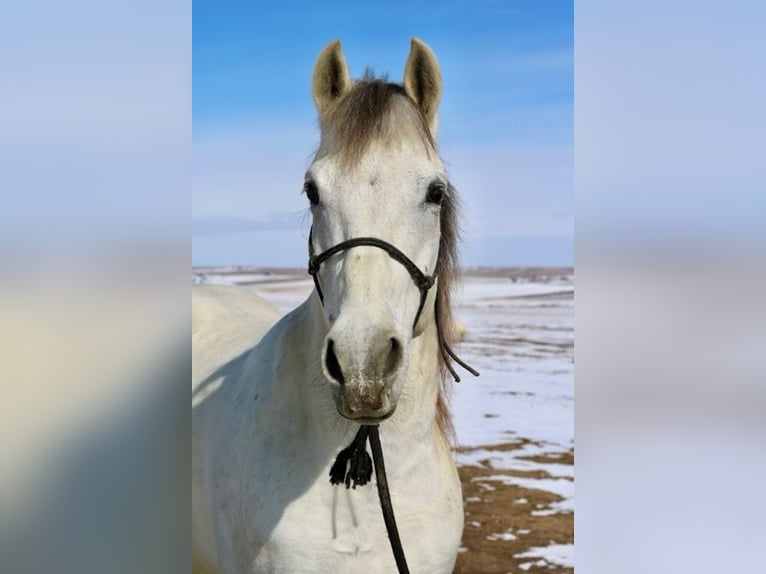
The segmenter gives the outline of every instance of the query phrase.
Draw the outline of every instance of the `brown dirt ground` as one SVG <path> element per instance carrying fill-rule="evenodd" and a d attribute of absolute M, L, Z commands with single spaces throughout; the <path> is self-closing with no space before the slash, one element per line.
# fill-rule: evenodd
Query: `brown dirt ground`
<path fill-rule="evenodd" d="M 561 544 L 574 543 L 574 517 L 571 511 L 542 516 L 533 515 L 532 510 L 542 510 L 562 499 L 558 495 L 540 490 L 505 484 L 498 480 L 480 480 L 484 477 L 503 475 L 530 478 L 556 478 L 545 470 L 527 471 L 493 469 L 487 461 L 481 461 L 479 466 L 462 466 L 458 468 L 463 488 L 465 515 L 465 526 L 463 536 L 463 548 L 459 554 L 454 572 L 458 574 L 504 574 L 510 572 L 527 572 L 531 574 L 546 572 L 573 573 L 573 568 L 549 564 L 538 566 L 536 557 L 514 558 L 532 547 L 544 547 L 554 543 Z M 550 463 L 574 465 L 574 451 L 522 457 L 543 464 Z M 485 450 L 508 450 L 520 448 L 524 442 L 478 447 Z M 492 539 L 494 534 L 512 532 L 516 540 Z M 523 571 L 518 565 L 527 563 L 528 567 Z M 458 449 L 465 451 L 475 449 Z"/>

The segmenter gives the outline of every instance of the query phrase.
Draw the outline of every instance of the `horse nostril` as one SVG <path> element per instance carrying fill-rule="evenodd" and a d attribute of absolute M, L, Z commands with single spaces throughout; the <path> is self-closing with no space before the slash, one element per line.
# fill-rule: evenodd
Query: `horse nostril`
<path fill-rule="evenodd" d="M 390 348 L 386 363 L 386 372 L 389 373 L 395 371 L 398 367 L 402 357 L 402 346 L 398 339 L 392 336 L 389 341 L 390 343 Z"/>
<path fill-rule="evenodd" d="M 327 345 L 325 357 L 325 365 L 329 375 L 341 385 L 345 384 L 344 376 L 334 350 L 334 341 L 329 338 Z"/>

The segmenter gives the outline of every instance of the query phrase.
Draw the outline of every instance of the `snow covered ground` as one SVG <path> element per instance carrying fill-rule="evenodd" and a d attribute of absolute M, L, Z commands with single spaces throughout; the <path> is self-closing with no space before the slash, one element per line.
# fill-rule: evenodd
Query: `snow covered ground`
<path fill-rule="evenodd" d="M 459 442 L 462 447 L 501 444 L 526 439 L 520 449 L 502 451 L 472 450 L 457 457 L 464 465 L 489 458 L 493 467 L 535 471 L 541 464 L 526 460 L 529 456 L 570 451 L 574 445 L 574 285 L 572 276 L 547 283 L 513 283 L 508 278 L 464 277 L 462 293 L 457 297 L 456 318 L 467 326 L 465 338 L 459 348 L 463 358 L 481 372 L 479 379 L 468 376 L 454 388 L 452 407 Z M 535 486 L 573 499 L 573 482 L 564 480 L 556 480 Z M 545 464 L 545 469 L 560 476 L 573 476 L 573 466 Z M 530 479 L 515 479 L 521 485 Z"/>
<path fill-rule="evenodd" d="M 574 512 L 574 465 L 551 463 L 551 459 L 574 448 L 574 280 L 571 276 L 544 283 L 513 281 L 506 277 L 464 276 L 462 293 L 456 299 L 455 317 L 466 326 L 466 333 L 459 352 L 464 359 L 482 374 L 477 380 L 469 375 L 453 388 L 452 410 L 461 450 L 457 455 L 459 464 L 468 465 L 489 464 L 490 468 L 480 484 L 489 486 L 498 482 L 551 492 L 563 497 L 561 501 L 530 512 L 534 515 Z M 535 566 L 542 569 L 552 565 L 574 567 L 574 544 L 552 544 L 546 547 L 529 549 L 513 558 L 524 559 L 516 566 L 524 572 Z M 492 469 L 507 469 L 513 471 L 543 471 L 548 478 L 534 478 L 513 473 L 493 475 Z M 519 448 L 503 450 L 465 447 L 489 446 L 519 442 Z M 545 463 L 529 459 L 536 455 L 546 455 Z"/>

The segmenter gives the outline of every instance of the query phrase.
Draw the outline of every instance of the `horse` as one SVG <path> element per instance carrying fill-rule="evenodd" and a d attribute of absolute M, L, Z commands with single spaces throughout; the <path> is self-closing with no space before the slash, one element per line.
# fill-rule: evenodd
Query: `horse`
<path fill-rule="evenodd" d="M 312 93 L 320 125 L 320 145 L 305 175 L 304 191 L 311 211 L 312 227 L 308 237 L 311 272 L 316 285 L 304 303 L 285 315 L 259 296 L 233 287 L 205 286 L 193 287 L 192 569 L 198 573 L 387 573 L 396 571 L 376 491 L 370 487 L 345 488 L 332 485 L 327 477 L 337 453 L 351 441 L 361 425 L 378 425 L 388 471 L 388 482 L 407 561 L 413 572 L 452 573 L 463 531 L 462 491 L 452 451 L 453 430 L 448 407 L 449 342 L 454 340 L 450 294 L 457 278 L 458 200 L 437 150 L 438 107 L 443 89 L 440 68 L 433 52 L 422 40 L 412 38 L 402 85 L 368 73 L 353 82 L 339 41 L 330 42 L 317 57 L 312 76 Z"/>

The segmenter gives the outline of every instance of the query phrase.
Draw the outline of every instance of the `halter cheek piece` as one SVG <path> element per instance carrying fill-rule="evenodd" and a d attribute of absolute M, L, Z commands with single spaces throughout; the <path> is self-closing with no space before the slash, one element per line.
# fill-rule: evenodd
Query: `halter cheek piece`
<path fill-rule="evenodd" d="M 312 277 L 322 305 L 324 305 L 324 298 L 318 276 L 321 264 L 333 256 L 341 252 L 354 247 L 363 246 L 377 247 L 387 252 L 390 257 L 403 265 L 410 275 L 415 285 L 420 290 L 420 303 L 413 322 L 413 332 L 417 324 L 425 304 L 430 288 L 434 287 L 437 271 L 430 275 L 424 274 L 413 261 L 397 248 L 384 240 L 370 237 L 362 237 L 350 239 L 339 243 L 318 254 L 314 253 L 312 237 L 313 227 L 308 238 L 309 255 L 308 272 Z M 459 358 L 445 341 L 437 312 L 435 314 L 438 339 L 441 353 L 445 364 L 456 382 L 460 382 L 460 378 L 448 360 L 451 358 L 472 374 L 478 376 L 478 372 Z M 435 302 L 437 308 L 439 294 L 437 286 Z"/>

